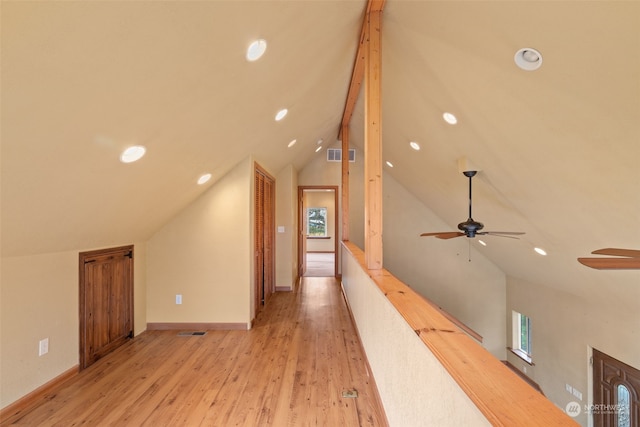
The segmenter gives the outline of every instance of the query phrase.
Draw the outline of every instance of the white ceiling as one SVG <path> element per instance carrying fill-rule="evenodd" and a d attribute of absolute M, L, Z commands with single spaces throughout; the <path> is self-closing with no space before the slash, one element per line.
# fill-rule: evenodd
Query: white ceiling
<path fill-rule="evenodd" d="M 2 255 L 19 255 L 94 247 L 147 238 L 206 188 L 194 185 L 201 172 L 212 172 L 215 181 L 250 153 L 273 172 L 290 163 L 301 169 L 313 156 L 317 140 L 335 141 L 345 100 L 366 1 L 260 1 L 2 2 Z M 527 232 L 521 240 L 492 238 L 482 251 L 507 273 L 576 293 L 612 290 L 609 298 L 619 297 L 640 282 L 638 271 L 599 272 L 579 265 L 574 259 L 600 247 L 640 248 L 640 1 L 387 1 L 383 15 L 383 152 L 396 167 L 386 170 L 454 229 L 467 217 L 467 180 L 458 172 L 457 160 L 464 155 L 482 170 L 474 180 L 474 216 L 487 230 Z M 514 66 L 513 55 L 522 47 L 536 47 L 544 56 L 540 70 L 528 73 Z M 133 142 L 147 146 L 148 155 L 133 166 L 119 163 L 119 150 Z M 264 58 L 251 64 L 243 56 L 250 41 L 261 36 L 270 44 Z M 362 147 L 363 108 L 360 102 L 353 117 L 352 143 Z M 460 123 L 452 127 L 440 119 L 444 111 L 455 113 Z M 281 123 L 272 120 L 276 112 L 286 106 L 290 114 Z M 544 247 L 550 254 L 543 259 L 530 251 L 533 246 Z M 422 144 L 419 154 L 408 148 L 412 139 Z M 446 245 L 452 242 L 434 239 L 426 244 Z M 299 142 L 289 150 L 286 145 L 295 137 Z M 637 285 L 631 294 L 640 297 Z"/>

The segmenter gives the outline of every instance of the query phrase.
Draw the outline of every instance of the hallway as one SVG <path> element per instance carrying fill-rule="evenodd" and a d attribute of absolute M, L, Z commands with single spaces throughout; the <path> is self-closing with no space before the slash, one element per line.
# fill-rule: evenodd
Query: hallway
<path fill-rule="evenodd" d="M 305 277 L 335 277 L 335 253 L 322 253 L 306 252 L 306 270 L 304 274 Z"/>
<path fill-rule="evenodd" d="M 303 278 L 302 283 L 294 292 L 277 292 L 256 320 L 251 331 L 208 331 L 202 336 L 179 336 L 176 331 L 146 331 L 56 389 L 35 409 L 2 422 L 1 426 L 10 425 L 47 426 L 55 425 L 130 426 L 308 426 L 387 426 L 373 382 L 368 373 L 364 356 L 337 281 L 333 278 Z M 344 391 L 357 390 L 358 398 L 342 397 Z"/>

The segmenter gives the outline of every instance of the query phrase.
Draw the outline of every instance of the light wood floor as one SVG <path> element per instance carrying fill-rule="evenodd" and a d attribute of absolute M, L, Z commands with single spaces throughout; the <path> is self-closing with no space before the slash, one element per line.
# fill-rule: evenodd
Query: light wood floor
<path fill-rule="evenodd" d="M 145 332 L 65 383 L 43 403 L 17 420 L 9 420 L 1 425 L 56 426 L 292 426 L 387 426 L 372 379 L 368 375 L 364 357 L 337 282 L 332 278 L 304 278 L 301 287 L 293 292 L 275 294 L 256 321 L 252 331 L 209 331 L 203 336 L 178 336 L 176 331 Z M 342 398 L 344 390 L 357 390 L 358 398 Z"/>
<path fill-rule="evenodd" d="M 335 277 L 335 253 L 320 253 L 308 252 L 306 255 L 306 270 L 304 274 L 305 277 Z"/>

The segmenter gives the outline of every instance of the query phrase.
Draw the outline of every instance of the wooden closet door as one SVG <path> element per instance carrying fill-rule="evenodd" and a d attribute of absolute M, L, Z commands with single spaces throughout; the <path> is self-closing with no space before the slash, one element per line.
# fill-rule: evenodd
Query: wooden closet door
<path fill-rule="evenodd" d="M 273 180 L 266 178 L 264 184 L 264 227 L 263 231 L 264 247 L 264 292 L 266 301 L 275 291 L 275 203 L 275 190 Z"/>
<path fill-rule="evenodd" d="M 255 314 L 257 315 L 269 298 L 275 291 L 275 180 L 266 171 L 256 164 L 255 169 L 255 283 L 256 287 Z"/>
<path fill-rule="evenodd" d="M 80 258 L 80 366 L 83 370 L 100 358 L 109 353 L 133 336 L 133 246 L 126 246 L 117 248 L 81 253 Z"/>

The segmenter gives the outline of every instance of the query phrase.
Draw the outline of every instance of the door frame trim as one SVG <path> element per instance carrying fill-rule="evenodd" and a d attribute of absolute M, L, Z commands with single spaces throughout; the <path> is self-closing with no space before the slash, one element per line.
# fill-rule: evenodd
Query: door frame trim
<path fill-rule="evenodd" d="M 303 198 L 305 190 L 334 190 L 334 277 L 338 277 L 338 254 L 340 238 L 338 224 L 340 223 L 339 218 L 338 194 L 339 186 L 335 185 L 303 185 L 298 187 L 298 228 L 297 232 L 298 236 L 298 249 L 297 260 L 298 264 L 297 273 L 297 279 L 300 280 L 300 267 L 303 261 L 300 257 L 304 256 L 301 249 L 303 244 L 302 239 L 305 238 L 305 233 L 302 229 L 304 222 L 302 216 Z"/>

